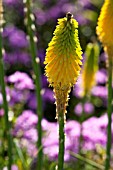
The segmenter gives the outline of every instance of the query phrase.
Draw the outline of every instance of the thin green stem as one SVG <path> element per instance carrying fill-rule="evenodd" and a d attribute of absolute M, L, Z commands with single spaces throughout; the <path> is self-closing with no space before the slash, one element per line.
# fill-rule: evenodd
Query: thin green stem
<path fill-rule="evenodd" d="M 82 156 L 71 151 L 70 150 L 70 155 L 71 155 L 76 158 L 82 161 L 83 162 L 84 162 L 98 169 L 103 170 L 105 169 L 104 166 L 101 165 L 93 161 L 83 157 L 84 156 Z"/>
<path fill-rule="evenodd" d="M 4 114 L 5 124 L 5 131 L 8 143 L 8 159 L 9 157 L 8 162 L 8 170 L 11 170 L 12 160 L 12 143 L 11 128 L 10 123 L 8 119 L 8 104 L 6 96 L 6 91 L 5 86 L 6 88 L 4 78 L 4 67 L 2 53 L 2 42 L 1 27 L 0 30 L 0 81 L 2 94 L 3 100 L 3 105 L 5 116 Z"/>
<path fill-rule="evenodd" d="M 105 170 L 109 170 L 110 169 L 110 165 L 111 151 L 111 146 L 112 138 L 111 140 L 112 134 L 111 130 L 112 118 L 112 98 L 113 100 L 112 91 L 112 78 L 113 62 L 113 54 L 112 56 L 113 52 L 112 51 L 108 51 L 108 58 L 109 56 L 108 63 L 109 61 L 108 65 L 109 63 L 108 68 L 108 119 L 107 134 L 107 142 L 106 155 Z M 111 48 L 110 50 L 112 50 Z"/>
<path fill-rule="evenodd" d="M 79 145 L 79 152 L 81 153 L 82 146 L 83 140 L 83 123 L 85 116 L 84 109 L 84 105 L 86 100 L 86 96 L 84 96 L 82 100 L 82 113 L 80 119 L 80 132 Z"/>
<path fill-rule="evenodd" d="M 32 63 L 35 76 L 36 93 L 37 105 L 38 122 L 37 128 L 38 130 L 38 144 L 37 142 L 38 149 L 41 148 L 39 152 L 38 153 L 38 158 L 37 158 L 38 160 L 37 169 L 40 170 L 42 169 L 43 152 L 42 143 L 42 129 L 41 125 L 42 115 L 42 105 L 41 88 L 41 73 L 39 59 L 37 56 L 37 49 L 35 41 L 36 38 L 34 34 L 33 30 L 32 30 L 34 25 L 33 24 L 32 16 L 33 16 L 31 12 L 31 7 L 30 9 L 31 2 L 32 1 L 28 0 L 26 1 L 27 13 L 26 11 L 27 22 L 27 28 L 30 41 L 30 48 L 32 59 Z"/>
<path fill-rule="evenodd" d="M 64 157 L 65 143 L 65 139 L 64 124 L 65 124 L 64 120 L 65 122 L 64 118 L 64 114 L 61 112 L 58 117 L 59 129 L 59 148 L 58 163 L 58 170 L 63 170 L 64 161 Z"/>

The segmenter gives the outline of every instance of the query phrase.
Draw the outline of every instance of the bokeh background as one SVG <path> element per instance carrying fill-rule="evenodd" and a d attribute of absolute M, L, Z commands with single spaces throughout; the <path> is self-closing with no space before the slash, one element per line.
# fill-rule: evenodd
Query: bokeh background
<path fill-rule="evenodd" d="M 44 74 L 44 61 L 46 49 L 53 35 L 53 33 L 57 23 L 57 19 L 65 16 L 67 12 L 71 12 L 79 24 L 79 32 L 80 42 L 83 53 L 83 60 L 85 63 L 85 52 L 88 43 L 98 43 L 99 49 L 98 71 L 96 72 L 95 79 L 95 84 L 88 95 L 85 101 L 82 95 L 82 77 L 81 74 L 75 86 L 73 87 L 69 97 L 69 104 L 67 108 L 67 121 L 65 129 L 66 137 L 65 160 L 65 169 L 71 170 L 83 168 L 86 170 L 95 170 L 96 168 L 73 157 L 70 152 L 79 153 L 79 149 L 81 146 L 81 152 L 85 157 L 103 165 L 105 158 L 105 149 L 107 137 L 106 138 L 107 116 L 107 73 L 106 56 L 101 45 L 98 41 L 96 34 L 96 29 L 97 21 L 103 1 L 104 0 L 37 0 L 33 0 L 32 6 L 32 10 L 35 17 L 36 31 L 36 35 L 38 39 L 37 46 L 37 55 L 40 59 L 42 87 L 41 91 L 43 102 L 43 115 L 42 126 L 43 130 L 44 164 L 44 170 L 51 166 L 51 170 L 55 165 L 55 161 L 57 160 L 58 152 L 58 126 L 55 118 L 56 112 L 55 102 L 53 90 L 49 85 Z M 36 112 L 37 103 L 36 105 L 35 87 L 33 78 L 34 76 L 29 48 L 29 42 L 27 38 L 27 34 L 26 27 L 24 23 L 24 8 L 22 0 L 3 0 L 4 4 L 4 14 L 5 22 L 3 34 L 3 43 L 5 50 L 4 58 L 5 68 L 5 79 L 7 86 L 7 98 L 9 105 L 9 111 L 10 121 L 12 125 L 13 143 L 14 146 L 13 151 L 13 155 L 14 165 L 12 166 L 13 170 L 23 170 L 35 167 L 36 162 L 37 150 L 36 144 L 38 137 L 36 126 L 38 119 Z M 0 169 L 3 169 L 7 164 L 7 147 L 5 144 L 3 135 L 3 127 L 5 126 L 3 122 L 4 113 L 2 107 L 2 95 L 0 92 L 0 145 L 3 147 L 0 147 Z M 82 141 L 80 145 L 81 128 L 82 130 Z M 83 63 L 82 70 L 85 68 Z"/>

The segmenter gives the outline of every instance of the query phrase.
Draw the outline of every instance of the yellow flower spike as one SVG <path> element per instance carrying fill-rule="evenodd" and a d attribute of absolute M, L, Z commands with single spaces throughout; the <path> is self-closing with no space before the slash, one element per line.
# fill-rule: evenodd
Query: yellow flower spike
<path fill-rule="evenodd" d="M 95 81 L 95 75 L 98 69 L 98 63 L 99 51 L 99 47 L 97 43 L 94 44 L 90 43 L 89 43 L 86 48 L 85 55 L 86 58 L 85 61 L 84 67 L 82 71 L 82 80 L 83 94 L 84 96 L 88 94 L 91 90 L 93 86 L 94 86 L 96 82 Z"/>
<path fill-rule="evenodd" d="M 99 15 L 96 31 L 100 41 L 101 41 L 104 47 L 107 46 L 113 46 L 113 0 L 105 0 L 105 1 L 101 10 L 100 17 Z"/>
<path fill-rule="evenodd" d="M 62 88 L 69 87 L 73 86 L 74 85 L 78 75 L 79 75 L 80 67 L 81 62 L 80 61 L 82 58 L 81 53 L 82 55 L 81 48 L 79 42 L 78 36 L 78 32 L 77 27 L 78 29 L 78 24 L 76 20 L 69 16 L 71 15 L 67 14 L 67 17 L 59 19 L 58 20 L 58 24 L 54 32 L 54 36 L 49 44 L 49 46 L 47 50 L 46 51 L 46 55 L 44 64 L 46 64 L 45 69 L 46 74 L 48 78 L 48 80 L 51 86 L 56 87 L 60 84 Z M 72 71 L 74 74 L 76 69 L 77 75 L 73 76 Z M 71 73 L 70 71 L 69 67 L 71 68 Z"/>
<path fill-rule="evenodd" d="M 57 112 L 58 113 L 59 112 L 59 108 L 64 110 L 63 113 L 67 112 L 66 111 L 66 108 L 68 95 L 72 86 L 74 85 L 81 69 L 80 65 L 82 65 L 81 58 L 82 60 L 82 53 L 79 41 L 78 34 L 78 22 L 74 19 L 70 13 L 67 13 L 66 17 L 59 19 L 58 20 L 58 24 L 53 34 L 54 35 L 51 41 L 48 46 L 47 50 L 46 51 L 46 55 L 44 63 L 46 65 L 45 68 L 45 73 L 51 86 L 53 86 L 56 98 Z"/>

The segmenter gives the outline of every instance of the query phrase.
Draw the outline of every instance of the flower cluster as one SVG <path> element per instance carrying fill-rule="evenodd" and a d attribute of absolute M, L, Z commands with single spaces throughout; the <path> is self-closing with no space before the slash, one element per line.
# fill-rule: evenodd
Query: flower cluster
<path fill-rule="evenodd" d="M 36 126 L 38 119 L 36 115 L 31 111 L 30 110 L 26 110 L 19 116 L 16 122 L 15 127 L 13 132 L 14 136 L 20 139 L 21 143 L 21 147 L 26 147 L 29 154 L 35 157 L 37 153 L 36 144 L 37 139 L 38 137 L 36 131 Z M 97 145 L 100 145 L 104 147 L 106 146 L 106 139 L 107 141 L 106 134 L 106 129 L 108 121 L 107 119 L 107 115 L 106 114 L 98 118 L 94 117 L 93 117 L 83 122 L 82 126 L 83 144 L 83 150 L 95 150 Z M 44 119 L 42 121 L 42 127 L 44 132 L 46 132 L 43 137 L 43 140 L 44 154 L 48 156 L 50 160 L 56 160 L 58 156 L 58 134 L 57 132 L 58 128 L 58 124 L 56 123 L 51 123 Z M 69 120 L 66 124 L 65 130 L 66 138 L 65 157 L 65 161 L 73 160 L 70 154 L 70 151 L 74 151 L 72 152 L 78 153 L 80 133 L 80 126 L 81 126 L 77 121 Z M 113 123 L 112 126 L 113 128 Z M 94 135 L 97 134 L 96 136 Z"/>

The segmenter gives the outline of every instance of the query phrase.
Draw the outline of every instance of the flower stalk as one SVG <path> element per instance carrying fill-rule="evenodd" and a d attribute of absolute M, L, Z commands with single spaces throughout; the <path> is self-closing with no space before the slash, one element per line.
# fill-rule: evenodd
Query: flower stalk
<path fill-rule="evenodd" d="M 29 38 L 30 46 L 30 50 L 32 58 L 32 62 L 34 73 L 35 74 L 34 79 L 36 87 L 36 92 L 37 106 L 38 122 L 37 126 L 38 132 L 38 141 L 37 146 L 39 151 L 37 157 L 38 155 L 37 159 L 38 163 L 37 164 L 37 169 L 40 170 L 42 169 L 43 154 L 42 139 L 42 129 L 41 125 L 42 117 L 42 105 L 41 88 L 41 77 L 40 62 L 39 58 L 37 56 L 37 48 L 36 46 L 37 38 L 34 33 L 35 29 L 34 20 L 34 16 L 31 11 L 31 0 L 24 0 L 25 6 L 24 11 L 26 16 L 25 20 L 27 28 Z"/>
<path fill-rule="evenodd" d="M 65 116 L 67 103 L 68 101 L 68 97 L 69 89 L 65 90 L 65 91 L 61 89 L 57 88 L 55 88 L 54 93 L 55 91 L 56 103 L 56 117 L 58 121 L 59 127 L 59 147 L 58 162 L 58 170 L 62 170 L 63 168 L 64 160 L 65 144 L 65 134 L 64 129 L 66 120 Z"/>
<path fill-rule="evenodd" d="M 65 120 L 64 114 L 61 112 L 60 112 L 58 117 L 59 129 L 59 148 L 58 163 L 58 170 L 63 170 L 64 159 L 64 155 L 65 141 L 65 134 L 64 130 Z"/>
<path fill-rule="evenodd" d="M 8 170 L 11 170 L 12 160 L 12 141 L 11 128 L 10 123 L 8 117 L 8 105 L 6 91 L 6 87 L 4 79 L 5 76 L 4 71 L 3 55 L 3 47 L 2 40 L 3 24 L 4 23 L 3 16 L 3 7 L 2 0 L 0 0 L 0 81 L 2 94 L 3 100 L 3 106 L 4 112 L 5 116 L 4 114 L 5 124 L 5 131 L 7 139 L 8 145 Z"/>
<path fill-rule="evenodd" d="M 110 166 L 111 151 L 112 137 L 112 131 L 111 127 L 112 123 L 112 103 L 113 97 L 112 93 L 113 95 L 112 90 L 112 80 L 113 64 L 113 52 L 112 48 L 107 47 L 109 48 L 107 49 L 108 59 L 108 107 L 107 111 L 108 115 L 108 119 L 107 134 L 107 144 L 106 153 L 106 157 L 105 170 L 109 170 Z"/>
<path fill-rule="evenodd" d="M 107 134 L 107 138 L 106 155 L 105 170 L 109 170 L 110 168 L 111 149 L 111 144 L 112 140 L 111 138 L 112 134 L 111 130 L 112 120 L 112 101 L 113 97 L 112 92 L 112 81 L 113 63 L 113 30 L 112 32 L 113 24 L 113 1 L 111 0 L 105 0 L 105 1 L 102 7 L 99 18 L 98 19 L 97 34 L 99 38 L 100 41 L 102 42 L 104 49 L 108 56 L 107 60 L 108 62 L 108 110 L 107 108 L 108 115 L 108 119 Z M 106 23 L 107 20 L 107 25 Z"/>
<path fill-rule="evenodd" d="M 69 99 L 68 96 L 72 86 L 74 85 L 76 81 L 81 69 L 80 65 L 82 65 L 81 58 L 82 60 L 82 53 L 79 41 L 78 34 L 78 25 L 77 20 L 73 19 L 72 14 L 68 12 L 64 18 L 58 19 L 58 24 L 54 32 L 54 35 L 46 51 L 46 55 L 44 64 L 46 64 L 45 69 L 45 73 L 51 86 L 54 88 L 54 92 L 56 101 L 56 117 L 58 121 L 59 125 L 59 143 L 58 164 L 58 170 L 63 170 L 64 159 L 65 143 L 65 135 L 64 128 L 66 120 L 66 108 Z"/>

